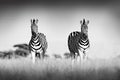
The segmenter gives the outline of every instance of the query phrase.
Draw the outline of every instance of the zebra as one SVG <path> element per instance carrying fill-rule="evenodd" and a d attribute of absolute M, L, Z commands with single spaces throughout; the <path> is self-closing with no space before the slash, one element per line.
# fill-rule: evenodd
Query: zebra
<path fill-rule="evenodd" d="M 86 22 L 84 18 L 82 22 L 82 20 L 80 21 L 81 27 L 81 32 L 77 31 L 71 32 L 69 36 L 68 37 L 68 46 L 70 53 L 71 57 L 73 60 L 77 58 L 79 62 L 78 56 L 79 58 L 80 56 L 81 61 L 85 58 L 86 54 L 86 48 L 87 50 L 90 46 L 90 44 L 88 36 L 88 26 L 87 26 L 89 22 L 89 20 L 87 20 Z"/>
<path fill-rule="evenodd" d="M 35 58 L 38 54 L 39 56 L 39 58 L 43 59 L 47 49 L 48 45 L 46 38 L 46 37 L 43 33 L 39 33 L 38 30 L 38 25 L 37 27 L 38 19 L 34 20 L 36 19 L 31 19 L 31 34 L 32 34 L 29 44 L 29 50 L 31 54 L 33 63 L 35 63 Z"/>

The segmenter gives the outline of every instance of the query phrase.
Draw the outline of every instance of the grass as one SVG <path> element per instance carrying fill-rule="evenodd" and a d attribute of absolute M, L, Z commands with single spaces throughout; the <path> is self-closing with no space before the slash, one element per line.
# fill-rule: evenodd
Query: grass
<path fill-rule="evenodd" d="M 0 59 L 0 80 L 120 80 L 120 59 L 104 60 L 89 60 L 82 63 L 82 65 L 79 64 L 81 63 L 76 63 L 72 64 L 70 59 L 63 59 L 47 58 L 44 60 L 37 60 L 37 61 L 34 65 L 32 62 L 30 58 L 20 58 L 16 59 L 12 58 L 14 59 Z"/>

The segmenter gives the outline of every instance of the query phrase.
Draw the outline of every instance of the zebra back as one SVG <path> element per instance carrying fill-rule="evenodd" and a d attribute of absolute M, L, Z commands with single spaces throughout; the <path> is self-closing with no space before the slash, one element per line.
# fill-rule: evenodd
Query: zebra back
<path fill-rule="evenodd" d="M 46 49 L 48 48 L 48 44 L 46 38 L 46 36 L 42 33 L 38 33 L 39 39 L 41 43 L 43 49 L 46 53 Z"/>
<path fill-rule="evenodd" d="M 81 37 L 81 32 L 75 31 L 73 32 L 71 32 L 68 38 L 68 47 L 70 51 L 70 52 L 74 53 L 78 53 L 78 49 L 80 48 L 79 45 L 79 41 Z"/>

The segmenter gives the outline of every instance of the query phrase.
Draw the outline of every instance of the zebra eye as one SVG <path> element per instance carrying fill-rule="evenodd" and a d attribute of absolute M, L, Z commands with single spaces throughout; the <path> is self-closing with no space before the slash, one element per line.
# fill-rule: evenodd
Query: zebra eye
<path fill-rule="evenodd" d="M 36 25 L 38 23 L 38 19 L 36 19 Z"/>
<path fill-rule="evenodd" d="M 86 24 L 88 25 L 89 24 L 89 20 L 87 20 Z"/>
<path fill-rule="evenodd" d="M 80 24 L 82 24 L 82 20 L 81 19 Z"/>

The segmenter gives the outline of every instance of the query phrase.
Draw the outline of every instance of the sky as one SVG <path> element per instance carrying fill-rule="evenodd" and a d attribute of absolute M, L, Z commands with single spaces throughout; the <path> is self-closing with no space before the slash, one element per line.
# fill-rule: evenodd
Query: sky
<path fill-rule="evenodd" d="M 67 44 L 68 35 L 72 32 L 75 31 L 80 31 L 80 21 L 84 18 L 90 22 L 88 25 L 88 33 L 90 41 L 90 45 L 91 45 L 90 49 L 88 49 L 89 55 L 93 57 L 98 57 L 105 58 L 114 56 L 118 54 L 119 54 L 120 38 L 119 33 L 120 35 L 120 12 L 119 8 L 120 8 L 119 4 L 120 2 L 116 0 L 110 0 L 112 1 L 106 0 L 96 0 L 98 1 L 93 0 L 89 1 L 90 0 L 78 0 L 80 1 L 74 0 L 47 0 L 43 1 L 43 0 L 40 1 L 36 0 L 19 0 L 21 1 L 15 0 L 8 0 L 10 1 L 5 0 L 1 0 L 0 3 L 0 25 L 1 23 L 0 30 L 0 38 L 1 36 L 0 43 L 0 51 L 12 49 L 12 46 L 16 44 L 25 43 L 29 43 L 30 37 L 31 39 L 30 19 L 34 18 L 39 20 L 38 24 L 39 32 L 44 33 L 46 36 L 48 42 L 48 46 L 47 53 L 50 54 L 56 53 L 58 54 L 62 54 L 66 52 L 69 52 Z"/>

